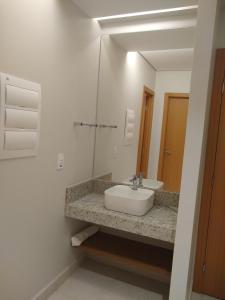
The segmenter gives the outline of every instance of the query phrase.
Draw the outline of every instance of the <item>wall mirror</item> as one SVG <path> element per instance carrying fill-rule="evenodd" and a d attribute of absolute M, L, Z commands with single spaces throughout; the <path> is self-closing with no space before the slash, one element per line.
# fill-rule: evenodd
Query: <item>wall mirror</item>
<path fill-rule="evenodd" d="M 172 42 L 162 36 L 151 39 L 147 36 L 139 36 L 135 33 L 121 34 L 103 35 L 101 39 L 101 47 L 97 109 L 97 122 L 94 165 L 94 176 L 109 180 L 130 184 L 132 176 L 142 174 L 144 187 L 158 190 L 163 189 L 167 191 L 176 192 L 180 191 L 181 178 L 188 110 L 193 50 L 193 38 L 181 39 L 175 35 Z"/>

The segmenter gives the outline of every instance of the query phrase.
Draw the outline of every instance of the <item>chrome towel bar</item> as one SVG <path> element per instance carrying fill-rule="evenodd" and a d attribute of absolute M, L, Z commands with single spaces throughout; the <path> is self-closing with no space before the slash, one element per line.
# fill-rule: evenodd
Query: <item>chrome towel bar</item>
<path fill-rule="evenodd" d="M 74 126 L 80 126 L 89 127 L 93 127 L 98 128 L 96 127 L 103 128 L 110 128 L 115 129 L 119 127 L 115 125 L 114 125 L 99 124 L 99 125 L 97 124 L 82 122 L 75 121 L 74 124 Z"/>
<path fill-rule="evenodd" d="M 96 124 L 87 123 L 83 122 L 74 122 L 74 126 L 78 126 L 91 127 L 98 127 L 98 125 Z"/>

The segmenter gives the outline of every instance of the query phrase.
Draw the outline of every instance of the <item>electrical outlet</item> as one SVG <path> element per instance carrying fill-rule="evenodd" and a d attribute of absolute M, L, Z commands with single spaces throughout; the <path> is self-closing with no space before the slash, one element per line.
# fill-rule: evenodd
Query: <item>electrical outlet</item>
<path fill-rule="evenodd" d="M 64 153 L 59 153 L 57 156 L 57 170 L 62 170 L 64 167 Z"/>

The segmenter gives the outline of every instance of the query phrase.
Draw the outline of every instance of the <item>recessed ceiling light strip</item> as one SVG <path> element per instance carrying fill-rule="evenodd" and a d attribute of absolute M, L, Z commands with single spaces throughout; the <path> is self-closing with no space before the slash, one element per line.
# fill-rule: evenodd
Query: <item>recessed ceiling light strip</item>
<path fill-rule="evenodd" d="M 190 6 L 187 6 L 172 8 L 155 10 L 147 11 L 132 13 L 115 15 L 111 16 L 99 17 L 94 18 L 94 20 L 99 21 L 116 19 L 127 18 L 141 16 L 158 14 L 165 13 L 182 11 L 189 10 L 194 10 L 198 8 L 198 5 L 194 5 Z"/>

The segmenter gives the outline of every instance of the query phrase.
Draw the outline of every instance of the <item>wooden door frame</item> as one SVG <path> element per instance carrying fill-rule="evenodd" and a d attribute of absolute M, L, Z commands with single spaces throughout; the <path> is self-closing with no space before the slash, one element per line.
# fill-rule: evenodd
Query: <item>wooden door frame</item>
<path fill-rule="evenodd" d="M 213 86 L 211 102 L 208 133 L 206 151 L 204 172 L 202 192 L 201 199 L 200 214 L 198 226 L 198 233 L 195 264 L 194 279 L 193 290 L 199 293 L 204 293 L 203 278 L 202 272 L 205 261 L 207 242 L 209 223 L 211 205 L 212 197 L 212 186 L 214 171 L 217 149 L 217 142 L 218 138 L 220 117 L 220 113 L 222 98 L 222 94 L 221 87 L 223 84 L 225 76 L 224 72 L 225 66 L 225 49 L 218 49 L 217 51 L 214 75 Z M 218 97 L 221 92 L 221 98 Z"/>
<path fill-rule="evenodd" d="M 189 93 L 165 93 L 164 102 L 164 106 L 163 117 L 161 133 L 160 152 L 159 156 L 158 169 L 157 178 L 158 180 L 162 180 L 163 163 L 164 155 L 165 142 L 166 134 L 166 128 L 168 115 L 168 111 L 169 99 L 172 98 L 176 98 L 189 99 L 190 95 Z"/>
<path fill-rule="evenodd" d="M 154 91 L 149 88 L 145 85 L 143 89 L 142 103 L 141 116 L 140 121 L 139 140 L 138 149 L 137 162 L 136 169 L 136 173 L 138 176 L 140 172 L 141 160 L 142 149 L 143 137 L 144 126 L 145 104 L 145 95 L 146 93 L 150 95 L 154 107 Z M 153 110 L 151 116 L 149 116 L 151 120 L 150 121 L 149 136 L 148 140 L 147 151 L 148 155 L 147 156 L 147 161 L 145 162 L 148 166 L 150 150 L 151 133 L 153 116 Z M 147 175 L 147 174 L 144 174 L 145 178 Z M 148 173 L 148 168 L 146 172 L 147 173 Z"/>

